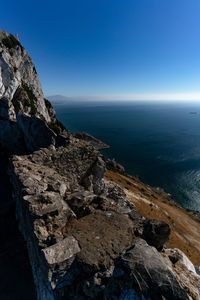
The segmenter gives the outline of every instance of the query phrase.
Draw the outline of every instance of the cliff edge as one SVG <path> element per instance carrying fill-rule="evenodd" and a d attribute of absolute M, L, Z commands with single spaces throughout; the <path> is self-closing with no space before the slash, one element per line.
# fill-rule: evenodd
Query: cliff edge
<path fill-rule="evenodd" d="M 29 55 L 16 37 L 1 30 L 0 33 L 0 97 L 1 101 L 0 110 L 0 142 L 1 146 L 11 153 L 20 153 L 31 152 L 41 148 L 42 147 L 47 147 L 51 145 L 56 145 L 57 137 L 59 135 L 67 135 L 67 132 L 62 124 L 56 119 L 54 109 L 48 100 L 44 98 L 37 72 Z"/>
<path fill-rule="evenodd" d="M 37 294 L 37 299 L 44 300 L 79 299 L 111 299 L 115 300 L 136 299 L 200 299 L 200 278 L 191 262 L 180 249 L 168 249 L 164 246 L 170 239 L 170 227 L 166 222 L 145 217 L 136 210 L 136 206 L 127 198 L 123 189 L 116 183 L 104 178 L 106 168 L 104 158 L 97 150 L 106 145 L 86 134 L 71 135 L 56 118 L 55 113 L 50 103 L 44 98 L 37 74 L 31 59 L 16 37 L 0 31 L 0 146 L 9 156 L 7 170 L 12 188 L 13 199 L 16 204 L 16 216 L 19 228 L 26 242 Z M 174 267 L 177 263 L 179 268 L 178 273 Z"/>

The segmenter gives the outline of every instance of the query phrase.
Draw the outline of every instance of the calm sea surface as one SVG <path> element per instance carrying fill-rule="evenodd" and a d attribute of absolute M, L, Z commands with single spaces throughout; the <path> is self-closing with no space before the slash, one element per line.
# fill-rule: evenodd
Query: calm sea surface
<path fill-rule="evenodd" d="M 114 158 L 125 167 L 127 173 L 134 175 L 139 175 L 144 182 L 154 186 L 160 186 L 173 195 L 174 200 L 178 202 L 184 207 L 200 211 L 200 103 L 179 103 L 137 102 L 89 102 L 85 103 L 81 103 L 53 105 L 56 110 L 57 116 L 70 131 L 85 131 L 100 139 L 111 146 L 109 150 L 104 151 L 105 155 L 110 158 Z"/>

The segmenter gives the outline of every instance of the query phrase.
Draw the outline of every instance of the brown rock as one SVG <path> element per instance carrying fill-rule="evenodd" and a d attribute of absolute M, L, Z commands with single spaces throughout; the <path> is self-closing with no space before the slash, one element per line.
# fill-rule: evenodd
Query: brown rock
<path fill-rule="evenodd" d="M 166 242 L 169 240 L 170 230 L 170 228 L 168 224 L 162 221 L 156 220 L 157 219 L 153 219 L 149 220 L 146 220 L 144 223 L 143 233 L 142 237 L 146 240 L 148 244 L 155 247 L 159 250 L 161 250 Z"/>

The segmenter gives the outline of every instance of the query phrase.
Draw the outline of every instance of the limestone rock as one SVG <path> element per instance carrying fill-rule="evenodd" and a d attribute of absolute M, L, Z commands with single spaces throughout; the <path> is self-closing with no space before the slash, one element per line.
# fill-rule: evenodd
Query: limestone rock
<path fill-rule="evenodd" d="M 189 299 L 186 292 L 179 283 L 176 277 L 170 269 L 166 264 L 161 254 L 159 254 L 155 248 L 147 245 L 145 241 L 141 239 L 136 239 L 131 249 L 126 252 L 119 261 L 118 264 L 124 271 L 128 272 L 129 276 L 125 276 L 127 288 L 131 289 L 133 286 L 140 293 L 147 297 L 151 299 Z"/>
<path fill-rule="evenodd" d="M 166 230 L 158 230 L 163 224 L 150 220 L 144 222 L 143 218 L 136 218 L 136 208 L 126 200 L 124 192 L 119 186 L 109 182 L 104 184 L 103 161 L 98 152 L 87 142 L 72 138 L 66 147 L 39 150 L 32 154 L 21 156 L 14 156 L 10 161 L 10 168 L 9 172 L 17 205 L 17 213 L 20 229 L 26 239 L 36 287 L 39 300 L 52 299 L 59 300 L 63 298 L 70 299 L 125 299 L 132 296 L 145 299 L 189 299 L 189 293 L 186 287 L 186 280 L 180 279 L 174 269 L 157 250 L 149 245 L 143 240 L 136 237 L 135 232 L 140 231 L 152 234 L 156 242 L 160 241 L 159 247 L 166 238 Z M 194 279 L 190 274 L 190 291 L 197 291 Z M 92 177 L 90 191 L 84 184 L 84 178 Z M 93 187 L 103 181 L 102 191 Z M 150 231 L 144 228 L 147 224 L 153 225 Z"/>
<path fill-rule="evenodd" d="M 12 153 L 25 153 L 28 151 L 33 151 L 41 147 L 47 147 L 56 143 L 54 137 L 66 131 L 63 125 L 56 119 L 54 110 L 48 100 L 44 99 L 44 97 L 36 70 L 32 61 L 26 51 L 15 36 L 9 34 L 1 30 L 0 33 L 0 132 L 0 146 L 5 148 Z"/>
<path fill-rule="evenodd" d="M 121 187 L 115 183 L 111 182 L 107 182 L 106 186 L 107 190 L 107 193 L 108 197 L 116 201 L 120 202 L 124 202 L 125 198 L 126 198 L 126 194 L 125 193 Z"/>
<path fill-rule="evenodd" d="M 196 274 L 196 271 L 194 266 L 190 260 L 188 258 L 181 250 L 175 248 L 173 249 L 165 249 L 164 252 L 169 258 L 173 264 L 181 264 L 187 268 L 190 271 Z"/>
<path fill-rule="evenodd" d="M 165 249 L 163 253 L 162 254 L 164 258 L 165 258 L 168 265 L 173 271 L 183 288 L 187 291 L 188 296 L 192 299 L 200 299 L 200 277 L 197 273 L 195 268 L 191 261 L 189 259 L 181 250 L 174 248 L 176 249 Z"/>
<path fill-rule="evenodd" d="M 69 222 L 66 227 L 66 231 L 67 235 L 72 235 L 76 238 L 80 245 L 81 249 L 80 253 L 78 253 L 77 258 L 81 267 L 83 272 L 86 272 L 90 274 L 95 271 L 101 270 L 105 270 L 114 264 L 114 259 L 118 257 L 123 251 L 131 246 L 134 237 L 133 232 L 134 225 L 128 217 L 114 212 L 106 212 L 96 211 L 78 220 L 75 219 Z"/>
<path fill-rule="evenodd" d="M 21 132 L 23 132 L 24 142 L 25 140 L 26 148 L 30 151 L 35 151 L 41 148 L 44 148 L 49 146 L 53 144 L 55 144 L 55 133 L 47 127 L 45 123 L 41 120 L 38 118 L 34 116 L 29 116 L 25 114 L 20 114 L 20 112 L 17 116 L 18 126 Z"/>
<path fill-rule="evenodd" d="M 108 145 L 104 143 L 100 140 L 94 137 L 87 133 L 83 132 L 77 132 L 73 133 L 73 135 L 74 137 L 79 139 L 82 140 L 86 141 L 92 144 L 97 150 L 108 149 L 109 147 Z"/>
<path fill-rule="evenodd" d="M 14 94 L 21 85 L 26 85 L 34 95 L 37 100 L 37 109 L 47 122 L 51 121 L 46 107 L 44 102 L 44 98 L 40 83 L 35 68 L 31 59 L 25 50 L 17 39 L 12 35 L 10 35 L 4 31 L 1 30 L 0 35 L 0 53 L 1 51 L 0 60 L 0 98 L 4 97 L 10 101 L 12 101 Z"/>
<path fill-rule="evenodd" d="M 69 205 L 75 213 L 78 218 L 79 218 L 91 213 L 92 210 L 90 205 L 96 196 L 95 194 L 88 191 L 78 191 L 80 192 L 76 192 L 69 195 L 65 200 Z"/>
<path fill-rule="evenodd" d="M 80 249 L 78 243 L 73 236 L 68 236 L 70 237 L 67 237 L 60 242 L 57 243 L 49 247 L 42 250 L 44 254 L 46 260 L 48 264 L 52 265 L 53 264 L 57 264 L 69 259 L 79 252 L 80 252 Z"/>

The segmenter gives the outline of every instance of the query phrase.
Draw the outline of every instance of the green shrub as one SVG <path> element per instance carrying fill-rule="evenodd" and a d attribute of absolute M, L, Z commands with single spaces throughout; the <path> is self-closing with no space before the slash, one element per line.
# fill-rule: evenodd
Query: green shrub
<path fill-rule="evenodd" d="M 13 98 L 12 102 L 16 113 L 18 113 L 20 110 L 20 104 L 18 100 L 16 99 L 18 98 L 13 97 Z"/>
<path fill-rule="evenodd" d="M 57 118 L 55 122 L 51 122 L 47 124 L 49 128 L 55 132 L 56 134 L 60 134 L 63 130 L 66 130 L 65 126 L 58 120 L 57 121 Z M 44 97 L 45 104 L 47 108 L 48 112 L 51 109 L 53 109 L 53 107 L 49 100 L 45 98 Z"/>
<path fill-rule="evenodd" d="M 10 35 L 3 39 L 2 42 L 5 46 L 9 49 L 15 48 L 17 45 L 21 47 L 22 48 L 23 48 L 17 38 L 11 34 Z"/>
<path fill-rule="evenodd" d="M 49 100 L 45 98 L 44 97 L 45 104 L 48 110 L 52 108 L 53 110 L 53 107 Z"/>
<path fill-rule="evenodd" d="M 28 87 L 26 83 L 22 82 L 22 86 L 23 88 L 26 92 L 29 98 L 30 102 L 31 111 L 30 112 L 31 115 L 35 115 L 37 113 L 37 109 L 36 105 L 37 99 L 30 88 Z"/>
<path fill-rule="evenodd" d="M 57 127 L 55 123 L 48 123 L 48 127 L 54 132 L 58 135 L 59 133 L 60 135 L 60 131 L 59 127 Z"/>
<path fill-rule="evenodd" d="M 33 66 L 33 70 L 37 75 L 37 72 L 35 66 Z"/>
<path fill-rule="evenodd" d="M 65 126 L 59 121 L 57 119 L 55 123 L 51 122 L 47 124 L 50 129 L 54 131 L 57 135 L 59 134 L 64 130 L 66 130 Z"/>
<path fill-rule="evenodd" d="M 46 123 L 46 121 L 44 117 L 44 116 L 39 113 L 38 112 L 39 117 L 42 121 Z"/>
<path fill-rule="evenodd" d="M 58 120 L 56 120 L 57 126 L 61 128 L 61 130 L 67 130 L 65 126 Z"/>

